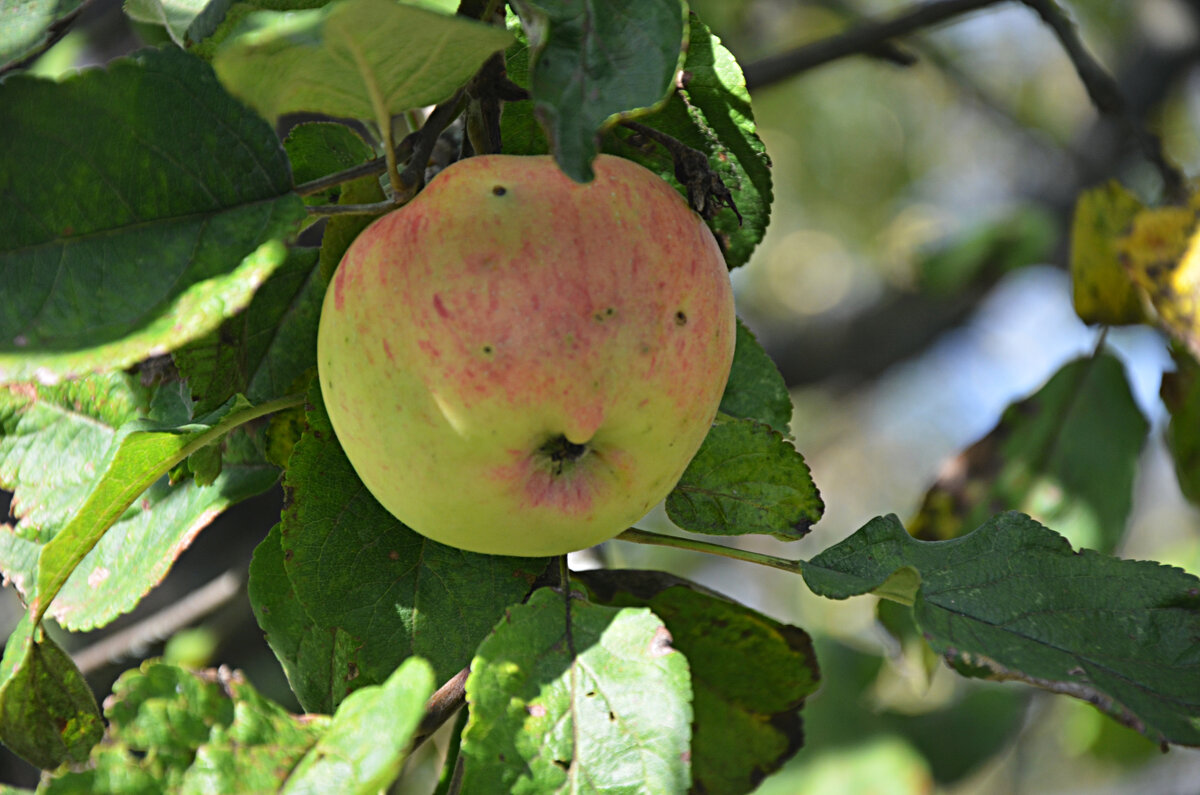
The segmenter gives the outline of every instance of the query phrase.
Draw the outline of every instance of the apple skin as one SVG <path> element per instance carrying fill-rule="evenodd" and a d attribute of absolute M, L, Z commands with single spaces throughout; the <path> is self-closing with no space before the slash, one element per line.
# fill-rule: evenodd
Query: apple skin
<path fill-rule="evenodd" d="M 375 221 L 355 240 L 340 262 L 324 300 L 318 336 L 318 371 L 326 408 L 344 451 L 371 494 L 399 520 L 431 540 L 478 553 L 544 557 L 581 549 L 613 537 L 641 518 L 673 488 L 712 424 L 730 371 L 735 341 L 734 301 L 725 262 L 711 231 L 663 179 L 631 161 L 601 154 L 594 163 L 595 179 L 584 186 L 570 181 L 549 157 L 491 155 L 466 158 L 442 171 L 412 202 Z"/>

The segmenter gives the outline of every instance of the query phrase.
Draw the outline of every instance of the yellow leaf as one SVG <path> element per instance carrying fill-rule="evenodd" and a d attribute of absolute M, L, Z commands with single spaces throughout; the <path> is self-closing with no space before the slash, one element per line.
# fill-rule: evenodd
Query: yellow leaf
<path fill-rule="evenodd" d="M 1200 236 L 1197 232 L 1196 211 L 1190 207 L 1163 207 L 1143 211 L 1135 218 L 1129 234 L 1118 242 L 1119 255 L 1133 281 L 1144 290 L 1158 314 L 1162 326 L 1194 351 L 1200 351 L 1200 324 L 1197 319 L 1200 306 Z"/>
<path fill-rule="evenodd" d="M 1088 323 L 1118 325 L 1143 322 L 1146 318 L 1143 302 L 1118 256 L 1117 241 L 1128 230 L 1133 219 L 1144 208 L 1140 201 L 1115 180 L 1083 193 L 1077 202 L 1071 235 L 1072 246 L 1070 268 L 1072 277 L 1074 307 L 1080 318 Z"/>

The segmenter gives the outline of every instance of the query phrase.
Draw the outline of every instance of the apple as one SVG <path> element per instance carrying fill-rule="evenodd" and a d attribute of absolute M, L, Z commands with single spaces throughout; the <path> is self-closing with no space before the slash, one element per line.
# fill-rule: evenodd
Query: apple
<path fill-rule="evenodd" d="M 490 155 L 469 158 L 444 169 L 413 201 L 370 224 L 347 250 L 325 295 L 318 334 L 318 376 L 332 426 L 349 460 L 372 495 L 403 523 L 430 539 L 468 551 L 523 556 L 549 556 L 581 549 L 613 537 L 642 517 L 673 488 L 712 424 L 731 367 L 735 338 L 734 300 L 724 259 L 711 232 L 674 189 L 651 171 L 622 158 L 600 155 L 590 184 L 574 184 L 549 157 Z"/>

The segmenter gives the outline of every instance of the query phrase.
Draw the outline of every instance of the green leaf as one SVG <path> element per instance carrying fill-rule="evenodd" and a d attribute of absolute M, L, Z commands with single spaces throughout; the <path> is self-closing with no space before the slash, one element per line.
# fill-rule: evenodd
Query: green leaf
<path fill-rule="evenodd" d="M 1106 354 L 1067 363 L 1035 394 L 1010 406 L 992 432 L 966 450 L 926 495 L 921 511 L 909 527 L 914 536 L 928 540 L 951 538 L 972 530 L 997 511 L 1011 509 L 1023 511 L 1056 528 L 1076 544 L 1105 551 L 1112 551 L 1124 533 L 1130 509 L 1138 458 L 1149 427 L 1132 396 L 1123 367 L 1117 358 Z"/>
<path fill-rule="evenodd" d="M 69 656 L 61 649 L 26 614 L 8 637 L 0 670 L 4 680 L 0 687 L 0 740 L 16 753 L 34 765 L 46 769 L 54 768 L 67 761 L 80 762 L 86 760 L 91 749 L 103 734 L 103 723 L 94 697 L 82 675 Z"/>
<path fill-rule="evenodd" d="M 722 247 L 730 269 L 744 265 L 764 235 L 768 224 L 773 194 L 769 159 L 757 132 L 743 74 L 734 57 L 695 15 L 690 15 L 689 43 L 683 70 L 691 78 L 661 109 L 639 121 L 707 154 L 710 165 L 729 189 L 741 216 L 726 208 L 708 222 Z M 659 147 L 649 147 L 632 131 L 616 128 L 606 151 L 634 159 L 677 185 L 670 155 Z"/>
<path fill-rule="evenodd" d="M 255 691 L 239 673 L 226 670 L 194 672 L 150 660 L 120 676 L 104 706 L 109 725 L 103 742 L 94 749 L 88 767 L 47 780 L 39 791 L 48 795 L 115 795 L 173 793 L 196 795 L 203 793 L 253 793 L 278 792 L 294 768 L 330 725 L 325 716 L 293 716 Z"/>
<path fill-rule="evenodd" d="M 507 46 L 512 38 L 506 31 L 475 21 L 389 0 L 346 0 L 316 10 L 292 12 L 257 12 L 246 17 L 241 28 L 217 50 L 213 63 L 222 82 L 234 93 L 271 120 L 284 113 L 302 111 L 389 123 L 392 116 L 412 108 L 436 103 L 448 98 L 471 77 L 491 54 Z"/>
<path fill-rule="evenodd" d="M 554 793 L 573 792 L 673 793 L 686 791 L 690 783 L 688 758 L 691 717 L 691 692 L 687 661 L 669 645 L 671 637 L 659 619 L 647 609 L 610 607 L 571 600 L 569 609 L 562 593 L 540 588 L 525 605 L 511 607 L 489 637 L 480 646 L 465 687 L 470 712 L 460 751 L 464 764 L 462 792 Z"/>
<path fill-rule="evenodd" d="M 275 525 L 256 549 L 250 566 L 248 584 L 249 597 L 258 623 L 265 633 L 267 641 L 282 665 L 292 689 L 305 711 L 316 713 L 332 713 L 338 703 L 348 693 L 348 683 L 355 678 L 351 671 L 355 645 L 349 635 L 338 629 L 323 629 L 315 624 L 298 600 L 287 575 L 279 525 Z"/>
<path fill-rule="evenodd" d="M 518 0 L 514 3 L 533 52 L 530 85 L 534 111 L 550 139 L 552 152 L 563 171 L 578 183 L 592 180 L 591 164 L 598 151 L 599 132 L 622 119 L 643 115 L 666 99 L 682 61 L 681 50 L 687 44 L 686 5 L 678 0 L 622 0 L 570 2 L 566 0 Z"/>
<path fill-rule="evenodd" d="M 282 397 L 296 390 L 296 382 L 306 371 L 316 366 L 316 336 L 325 283 L 319 276 L 317 267 L 318 249 L 293 249 L 287 260 L 258 290 L 247 308 L 225 322 L 214 332 L 177 350 L 174 359 L 197 401 L 195 412 L 200 415 L 211 412 L 237 394 L 242 393 L 254 404 Z"/>
<path fill-rule="evenodd" d="M 288 134 L 283 143 L 291 163 L 294 181 L 298 185 L 348 169 L 374 158 L 375 152 L 355 131 L 343 124 L 330 122 L 310 122 L 295 126 Z M 341 185 L 335 185 L 319 193 L 306 195 L 304 199 L 307 204 L 322 204 L 336 202 L 341 192 Z"/>
<path fill-rule="evenodd" d="M 781 623 L 695 584 L 662 572 L 623 570 L 595 570 L 575 574 L 599 602 L 615 606 L 646 606 L 660 617 L 673 638 L 672 645 L 689 660 L 694 697 L 691 755 L 694 790 L 712 794 L 750 792 L 765 775 L 775 771 L 799 750 L 803 742 L 800 711 L 806 698 L 816 690 L 819 675 L 810 637 L 799 628 Z"/>
<path fill-rule="evenodd" d="M 248 302 L 254 290 L 285 258 L 279 239 L 292 234 L 303 214 L 302 202 L 292 192 L 287 160 L 271 127 L 225 94 L 207 65 L 176 49 L 145 51 L 57 82 L 12 75 L 0 87 L 0 189 L 12 199 L 0 217 L 0 282 L 5 283 L 5 300 L 0 310 L 0 383 L 35 379 L 46 383 L 98 369 L 117 369 L 165 352 L 206 333 Z M 32 173 L 54 174 L 54 179 L 29 180 Z"/>
<path fill-rule="evenodd" d="M 1073 551 L 1067 540 L 1020 513 L 997 515 L 971 534 L 947 541 L 925 542 L 912 538 L 894 516 L 874 519 L 849 538 L 802 565 L 805 582 L 816 593 L 836 600 L 889 587 L 901 570 L 915 573 L 905 594 L 893 587 L 891 597 L 912 602 L 916 623 L 932 647 L 963 675 L 1000 680 L 1014 679 L 1087 700 L 1120 721 L 1137 729 L 1157 742 L 1200 746 L 1200 657 L 1196 640 L 1200 635 L 1200 579 L 1181 570 L 1151 562 L 1121 560 L 1088 550 Z"/>
<path fill-rule="evenodd" d="M 110 447 L 111 455 L 101 475 L 69 522 L 43 546 L 38 559 L 36 591 L 31 603 L 31 613 L 39 620 L 62 590 L 62 600 L 51 614 L 70 627 L 85 626 L 113 615 L 112 609 L 95 603 L 94 589 L 114 575 L 128 570 L 135 581 L 143 583 L 150 570 L 134 551 L 124 549 L 125 536 L 108 533 L 131 505 L 151 487 L 170 489 L 156 482 L 197 449 L 222 438 L 238 426 L 284 406 L 277 403 L 251 407 L 242 400 L 200 421 L 173 428 L 143 419 L 124 424 L 115 434 Z M 225 505 L 266 489 L 275 481 L 276 471 L 268 467 L 251 474 L 249 484 L 210 486 L 217 496 L 195 524 L 185 528 L 183 538 L 165 552 L 168 566 L 196 532 L 216 515 L 218 500 L 226 500 Z M 116 572 L 103 565 L 90 570 L 83 567 L 84 561 L 97 549 L 100 562 L 115 558 Z M 154 494 L 141 501 L 143 513 L 148 511 Z M 151 585 L 165 575 L 166 568 L 160 568 Z M 153 537 L 156 548 L 162 544 L 161 534 Z M 73 577 L 75 588 L 63 589 Z M 168 520 L 168 526 L 179 527 Z"/>
<path fill-rule="evenodd" d="M 183 46 L 187 43 L 187 33 L 189 27 L 211 0 L 125 0 L 123 6 L 125 13 L 136 22 L 162 26 L 176 45 Z"/>
<path fill-rule="evenodd" d="M 0 71 L 7 67 L 36 53 L 49 42 L 51 27 L 73 13 L 80 7 L 82 0 L 0 0 L 0 17 L 5 23 L 0 27 Z"/>
<path fill-rule="evenodd" d="M 285 569 L 298 601 L 320 629 L 347 633 L 355 653 L 348 665 L 357 678 L 343 684 L 346 690 L 383 682 L 401 661 L 415 654 L 429 660 L 439 681 L 446 681 L 464 666 L 507 605 L 521 600 L 547 564 L 547 560 L 475 554 L 445 546 L 420 536 L 392 517 L 368 492 L 338 444 L 315 383 L 310 393 L 309 429 L 294 450 L 284 484 L 288 502 L 281 524 Z"/>
<path fill-rule="evenodd" d="M 1200 364 L 1181 346 L 1175 346 L 1171 352 L 1176 365 L 1176 371 L 1163 374 L 1160 394 L 1170 414 L 1170 421 L 1165 432 L 1165 439 L 1173 461 L 1178 482 L 1185 497 L 1194 504 L 1200 504 L 1200 435 L 1195 432 L 1200 426 Z"/>
<path fill-rule="evenodd" d="M 407 755 L 408 746 L 424 714 L 425 704 L 435 688 L 433 672 L 428 663 L 419 658 L 409 658 L 382 685 L 362 688 L 349 695 L 338 708 L 328 729 L 290 775 L 281 795 L 322 794 L 336 792 L 351 795 L 373 795 L 384 790 L 396 778 Z"/>
<path fill-rule="evenodd" d="M 363 214 L 335 215 L 326 221 L 320 252 L 319 272 L 323 283 L 328 284 L 345 252 L 360 233 L 380 216 Z M 337 204 L 375 203 L 384 200 L 385 196 L 378 180 L 373 176 L 367 176 L 342 185 Z"/>
<path fill-rule="evenodd" d="M 22 383 L 0 388 L 0 487 L 14 491 L 12 512 L 19 520 L 15 527 L 0 527 L 0 569 L 29 600 L 33 599 L 40 551 L 73 519 L 109 466 L 118 428 L 133 422 L 146 411 L 147 391 L 125 374 L 117 373 L 92 376 L 50 387 Z M 120 514 L 109 532 L 75 568 L 49 612 L 71 630 L 99 626 L 131 608 L 164 577 L 177 557 L 203 527 L 229 505 L 265 490 L 277 480 L 276 469 L 231 456 L 212 486 L 204 489 L 190 479 L 172 486 L 166 478 L 158 478 L 133 506 Z"/>
<path fill-rule="evenodd" d="M 823 513 L 824 506 L 804 459 L 778 431 L 753 420 L 719 416 L 666 502 L 667 515 L 678 527 L 692 532 L 719 535 L 770 534 L 782 540 L 794 540 L 804 536 Z"/>
<path fill-rule="evenodd" d="M 757 420 L 770 426 L 786 436 L 790 435 L 790 425 L 793 408 L 786 384 L 777 367 L 750 331 L 739 319 L 737 325 L 736 347 L 731 372 L 719 408 L 720 412 L 738 418 Z"/>

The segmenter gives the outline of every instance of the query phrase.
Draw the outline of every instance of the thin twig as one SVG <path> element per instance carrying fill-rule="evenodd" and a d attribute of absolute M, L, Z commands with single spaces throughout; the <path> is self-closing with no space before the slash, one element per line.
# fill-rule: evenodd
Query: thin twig
<path fill-rule="evenodd" d="M 295 193 L 302 196 L 318 193 L 339 184 L 370 175 L 382 174 L 386 169 L 386 158 L 378 157 L 345 170 L 324 176 L 301 184 L 294 188 Z M 400 149 L 404 148 L 402 143 Z"/>
<path fill-rule="evenodd" d="M 463 111 L 466 105 L 466 89 L 459 89 L 450 99 L 436 106 L 427 118 L 423 128 L 407 137 L 403 143 L 412 145 L 412 156 L 407 166 L 399 176 L 401 189 L 394 198 L 398 204 L 407 203 L 424 185 L 426 168 L 438 139 L 442 133 Z"/>
<path fill-rule="evenodd" d="M 1101 114 L 1113 118 L 1127 136 L 1133 139 L 1145 157 L 1158 171 L 1163 181 L 1164 191 L 1169 200 L 1182 202 L 1186 196 L 1186 181 L 1179 169 L 1166 158 L 1160 140 L 1129 112 L 1117 82 L 1090 53 L 1084 45 L 1075 26 L 1053 0 L 1020 0 L 1037 14 L 1053 31 L 1074 67 L 1093 104 Z"/>
<path fill-rule="evenodd" d="M 157 643 L 225 604 L 237 594 L 241 584 L 241 576 L 230 569 L 177 602 L 125 629 L 112 634 L 72 655 L 75 663 L 82 673 L 87 674 L 131 656 L 141 655 L 145 648 Z"/>
<path fill-rule="evenodd" d="M 753 90 L 780 82 L 795 75 L 840 58 L 852 55 L 869 54 L 878 56 L 881 46 L 891 40 L 946 21 L 952 18 L 1009 0 L 938 0 L 913 7 L 886 21 L 867 21 L 841 34 L 821 40 L 748 64 L 744 70 L 748 89 Z"/>
<path fill-rule="evenodd" d="M 380 214 L 396 208 L 398 204 L 391 200 L 384 200 L 379 202 L 360 204 L 348 204 L 314 205 L 306 207 L 306 212 L 310 215 L 322 216 Z"/>
<path fill-rule="evenodd" d="M 801 562 L 698 540 L 658 534 L 631 528 L 616 536 L 617 540 L 653 545 L 663 546 L 716 555 L 787 571 L 791 573 L 802 573 Z"/>

